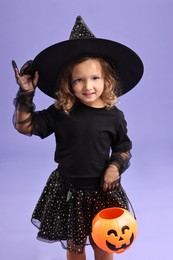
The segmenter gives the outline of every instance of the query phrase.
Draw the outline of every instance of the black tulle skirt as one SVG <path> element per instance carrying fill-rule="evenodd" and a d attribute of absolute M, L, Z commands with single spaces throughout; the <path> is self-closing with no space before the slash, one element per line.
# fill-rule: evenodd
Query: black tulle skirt
<path fill-rule="evenodd" d="M 120 186 L 114 190 L 104 192 L 100 184 L 79 187 L 71 183 L 58 174 L 56 169 L 50 176 L 45 186 L 33 213 L 31 221 L 39 230 L 37 237 L 40 240 L 47 242 L 53 242 L 60 241 L 63 247 L 64 248 L 76 253 L 82 253 L 85 245 L 89 243 L 88 237 L 90 237 L 92 229 L 92 220 L 97 213 L 104 208 L 113 207 L 120 207 L 128 209 L 128 203 L 126 195 L 121 186 Z"/>

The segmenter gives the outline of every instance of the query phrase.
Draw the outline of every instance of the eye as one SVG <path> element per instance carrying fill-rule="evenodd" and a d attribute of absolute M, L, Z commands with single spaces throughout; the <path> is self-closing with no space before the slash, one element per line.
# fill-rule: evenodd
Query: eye
<path fill-rule="evenodd" d="M 74 80 L 72 80 L 72 85 L 76 85 L 84 80 L 81 79 L 83 78 L 78 78 Z"/>
<path fill-rule="evenodd" d="M 93 80 L 97 80 L 101 78 L 102 77 L 97 76 L 93 76 L 92 78 Z"/>
<path fill-rule="evenodd" d="M 114 236 L 118 236 L 117 232 L 114 230 L 112 229 L 108 231 L 107 234 L 109 235 L 114 234 Z"/>
<path fill-rule="evenodd" d="M 125 232 L 125 230 L 129 230 L 130 228 L 128 226 L 124 226 L 122 229 L 122 234 L 126 233 Z"/>

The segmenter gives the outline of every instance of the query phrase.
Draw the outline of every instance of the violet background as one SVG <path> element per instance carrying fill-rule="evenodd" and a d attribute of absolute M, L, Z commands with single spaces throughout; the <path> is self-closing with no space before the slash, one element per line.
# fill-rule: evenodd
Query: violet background
<path fill-rule="evenodd" d="M 44 140 L 34 137 L 29 137 L 21 135 L 14 129 L 12 123 L 13 105 L 12 101 L 17 91 L 18 87 L 15 82 L 13 71 L 11 65 L 11 60 L 15 59 L 19 67 L 26 61 L 35 57 L 40 51 L 49 46 L 60 41 L 67 40 L 77 15 L 81 15 L 93 33 L 99 38 L 106 38 L 120 42 L 135 50 L 143 60 L 145 68 L 144 76 L 136 88 L 121 98 L 118 107 L 124 111 L 128 124 L 128 131 L 133 143 L 131 166 L 124 174 L 122 181 L 135 210 L 139 227 L 138 235 L 132 247 L 122 254 L 115 255 L 114 259 L 129 260 L 147 260 L 160 259 L 172 260 L 173 208 L 172 204 L 173 194 L 173 146 L 172 129 L 173 121 L 172 117 L 173 105 L 172 99 L 173 93 L 172 81 L 173 57 L 173 32 L 172 28 L 173 22 L 173 0 L 94 0 L 32 0 L 28 1 L 16 0 L 0 0 L 0 106 L 1 130 L 0 143 L 0 260 L 57 260 L 65 259 L 65 252 L 58 243 L 48 244 L 36 240 L 37 229 L 30 223 L 30 217 L 38 198 L 49 175 L 56 166 L 53 160 L 54 146 L 54 137 L 52 136 Z M 35 101 L 37 109 L 42 109 L 51 104 L 53 100 L 37 90 Z M 88 259 L 93 259 L 92 247 L 87 247 Z"/>

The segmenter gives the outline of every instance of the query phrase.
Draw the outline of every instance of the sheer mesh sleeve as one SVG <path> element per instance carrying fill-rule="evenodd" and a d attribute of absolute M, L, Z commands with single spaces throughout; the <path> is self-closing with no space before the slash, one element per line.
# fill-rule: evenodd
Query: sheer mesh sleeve
<path fill-rule="evenodd" d="M 57 111 L 54 106 L 55 105 L 52 105 L 48 108 L 41 111 L 35 111 L 35 104 L 33 103 L 33 99 L 35 92 L 22 92 L 19 88 L 19 90 L 13 102 L 15 109 L 13 116 L 13 124 L 17 131 L 21 133 L 29 136 L 33 135 L 37 135 L 41 137 L 41 138 L 45 138 L 50 135 L 54 132 L 54 125 L 55 119 L 57 115 Z M 22 120 L 17 117 L 17 113 L 20 113 L 18 112 L 23 112 L 25 116 L 25 120 Z"/>
<path fill-rule="evenodd" d="M 26 92 L 25 92 L 20 89 L 19 90 L 15 98 L 13 101 L 14 107 L 15 105 L 15 110 L 13 116 L 13 124 L 16 130 L 20 131 L 17 126 L 18 125 L 25 126 L 26 135 L 31 135 L 32 133 L 27 129 L 32 129 L 31 125 L 32 125 L 33 112 L 35 111 L 35 104 L 33 103 L 33 99 L 35 92 L 36 91 Z M 20 112 L 24 112 L 25 116 L 25 119 L 19 119 L 17 118 L 17 114 L 18 110 Z M 23 134 L 25 134 L 24 131 Z M 28 118 L 27 116 L 28 113 Z"/>
<path fill-rule="evenodd" d="M 112 146 L 112 152 L 109 161 L 109 165 L 112 164 L 116 165 L 118 167 L 119 171 L 120 175 L 121 174 L 130 166 L 130 160 L 132 156 L 131 153 L 132 143 L 127 134 L 127 124 L 124 118 L 124 114 L 123 116 L 122 121 L 117 131 L 116 136 L 113 141 Z"/>
<path fill-rule="evenodd" d="M 15 105 L 15 110 L 17 110 L 25 112 L 33 112 L 35 109 L 35 104 L 33 102 L 33 98 L 35 94 L 35 91 L 27 92 L 25 92 L 20 89 L 19 90 L 15 98 L 13 101 L 14 107 Z"/>
<path fill-rule="evenodd" d="M 115 165 L 118 167 L 119 171 L 120 175 L 121 174 L 128 168 L 129 168 L 130 165 L 131 153 L 130 151 L 125 151 L 127 152 L 122 152 L 114 154 L 114 156 L 113 156 L 114 158 L 111 158 L 114 160 L 109 163 Z"/>

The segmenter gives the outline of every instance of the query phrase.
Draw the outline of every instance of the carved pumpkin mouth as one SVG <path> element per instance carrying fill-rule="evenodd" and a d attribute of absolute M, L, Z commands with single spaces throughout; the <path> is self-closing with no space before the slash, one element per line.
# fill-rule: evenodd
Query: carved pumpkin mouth
<path fill-rule="evenodd" d="M 127 248 L 133 243 L 134 239 L 134 235 L 133 232 L 130 239 L 130 243 L 128 244 L 124 244 L 120 247 L 118 248 L 113 244 L 106 240 L 106 244 L 109 249 L 113 251 L 116 251 L 124 249 L 123 250 L 123 251 Z"/>

